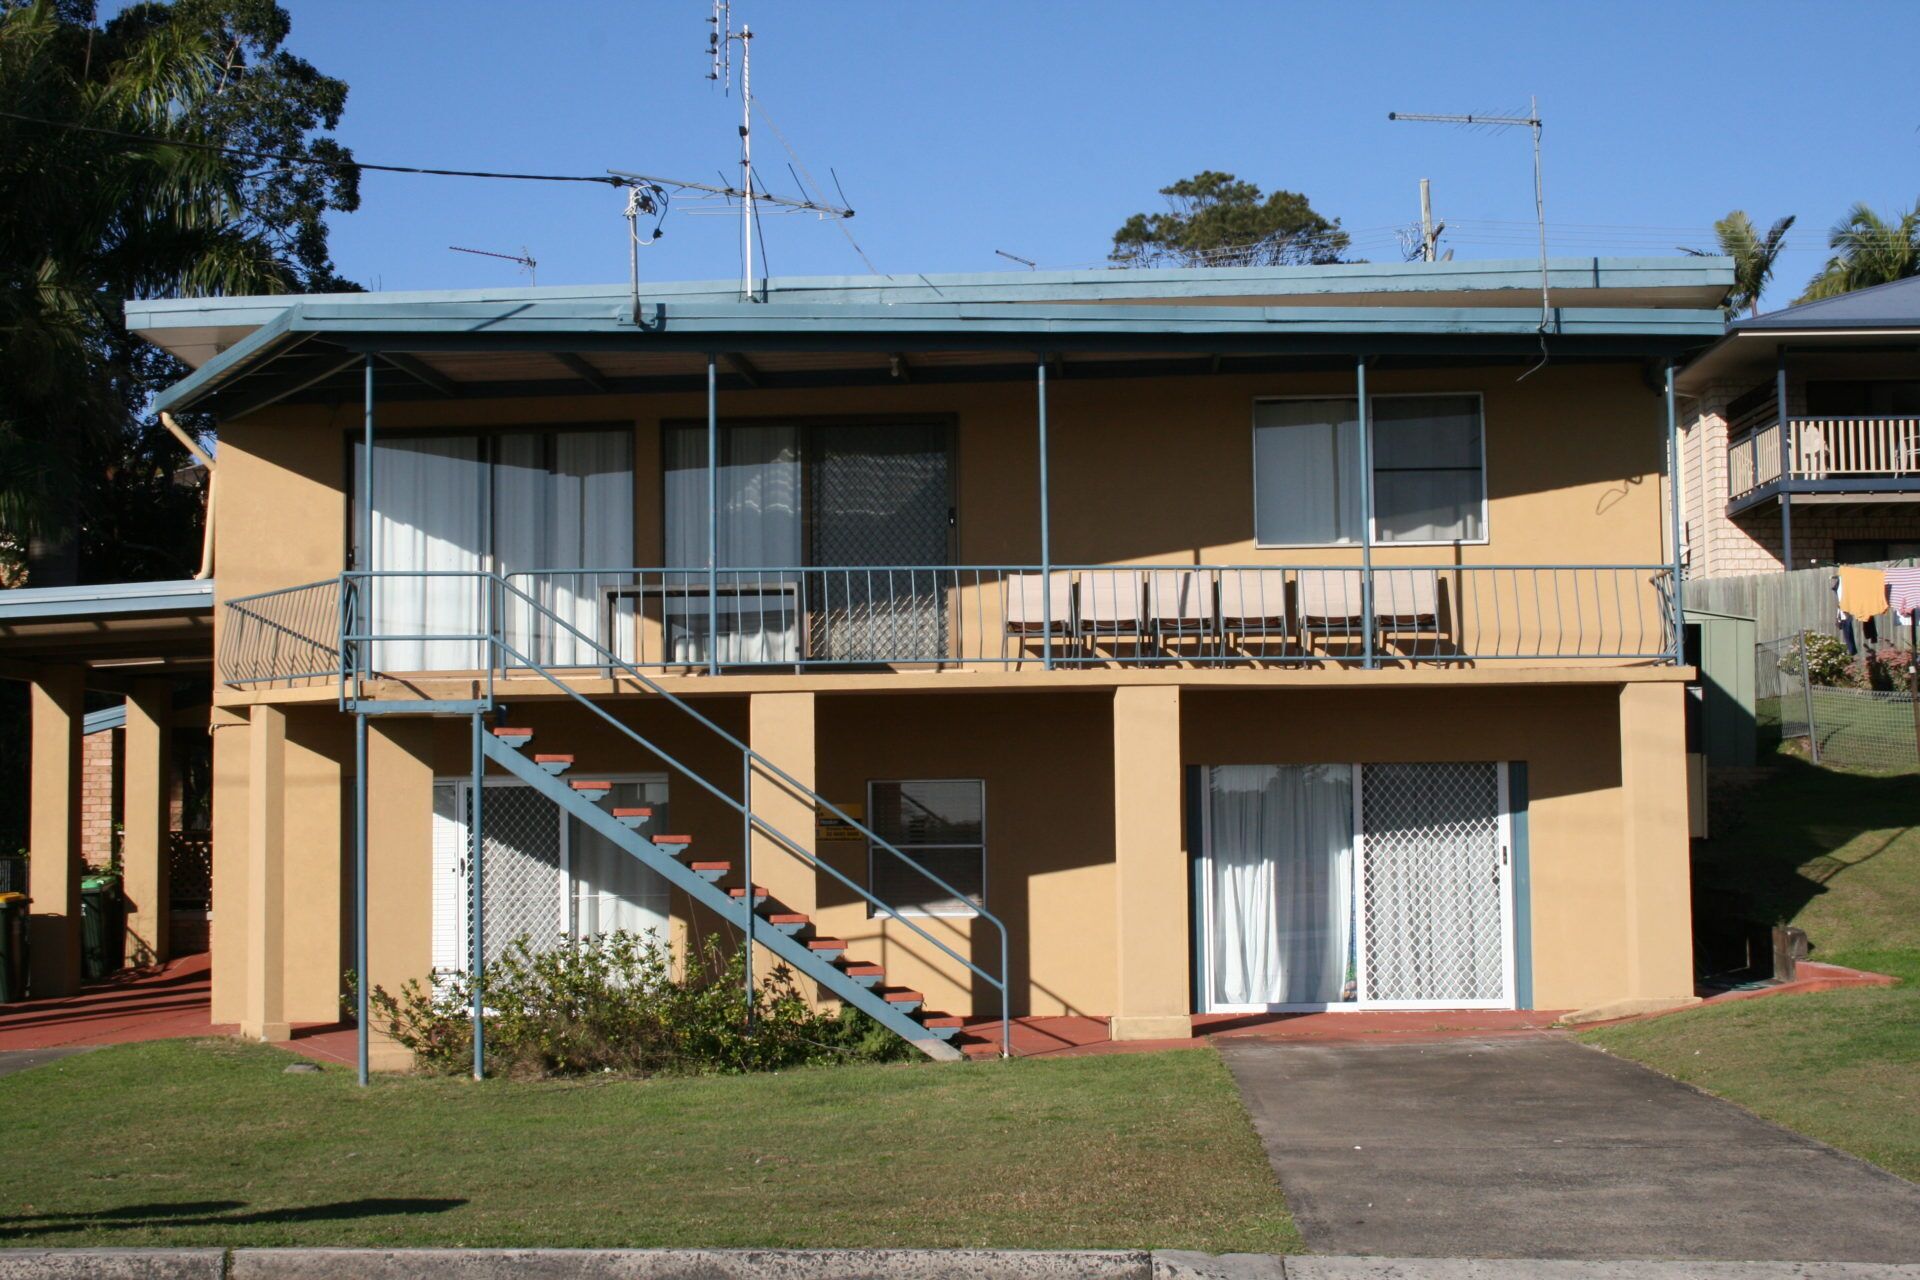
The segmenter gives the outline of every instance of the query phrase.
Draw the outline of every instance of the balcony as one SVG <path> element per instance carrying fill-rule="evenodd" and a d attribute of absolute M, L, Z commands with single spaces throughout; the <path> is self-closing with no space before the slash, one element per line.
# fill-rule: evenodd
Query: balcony
<path fill-rule="evenodd" d="M 1835 502 L 1920 500 L 1920 417 L 1892 415 L 1840 417 L 1788 417 L 1784 443 L 1778 419 L 1752 428 L 1729 445 L 1729 512 L 1733 514 L 1790 493 L 1795 499 Z"/>
<path fill-rule="evenodd" d="M 1239 669 L 1662 663 L 1674 661 L 1670 570 L 1658 565 L 1397 565 L 1386 567 L 1186 564 L 1051 566 L 806 566 L 724 570 L 637 568 L 516 573 L 359 573 L 224 602 L 218 664 L 222 682 L 235 689 L 338 685 L 346 698 L 383 677 L 556 678 L 637 676 L 702 678 L 738 674 L 985 670 L 1047 672 L 1152 668 Z"/>

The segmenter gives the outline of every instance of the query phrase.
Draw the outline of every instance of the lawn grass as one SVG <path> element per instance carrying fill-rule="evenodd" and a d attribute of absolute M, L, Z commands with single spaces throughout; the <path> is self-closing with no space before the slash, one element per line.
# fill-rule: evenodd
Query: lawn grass
<path fill-rule="evenodd" d="M 1584 1033 L 1583 1039 L 1747 1106 L 1767 1118 L 1838 1146 L 1911 1180 L 1920 1177 L 1920 779 L 1817 768 L 1783 756 L 1762 782 L 1739 795 L 1732 809 L 1739 816 L 1705 846 L 1694 867 L 1702 900 L 1758 921 L 1789 921 L 1807 930 L 1815 959 L 1896 975 L 1904 980 L 1898 987 L 1749 1000 Z"/>
<path fill-rule="evenodd" d="M 389 1077 L 361 1091 L 347 1070 L 287 1075 L 288 1054 L 262 1046 L 209 1039 L 108 1048 L 0 1079 L 0 1243 L 11 1245 L 715 1246 L 1154 1247 L 1266 1252 L 1297 1251 L 1301 1241 L 1230 1077 L 1211 1049 L 988 1064 L 827 1067 L 752 1077 L 525 1082 Z"/>

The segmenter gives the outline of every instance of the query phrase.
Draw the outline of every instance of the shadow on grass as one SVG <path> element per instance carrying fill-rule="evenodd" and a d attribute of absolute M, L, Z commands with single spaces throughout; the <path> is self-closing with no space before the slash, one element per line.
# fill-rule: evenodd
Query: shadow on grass
<path fill-rule="evenodd" d="M 83 1231 L 355 1221 L 366 1218 L 441 1213 L 466 1205 L 468 1200 L 452 1198 L 364 1198 L 313 1205 L 249 1211 L 247 1202 L 226 1200 L 174 1202 L 129 1205 L 87 1212 L 54 1212 L 0 1218 L 0 1241 Z"/>
<path fill-rule="evenodd" d="M 1872 775 L 1831 770 L 1788 755 L 1779 755 L 1765 768 L 1713 797 L 1713 838 L 1693 843 L 1693 906 L 1698 970 L 1704 975 L 1729 971 L 1728 952 L 1742 935 L 1757 936 L 1774 925 L 1793 921 L 1809 903 L 1832 890 L 1849 872 L 1872 861 L 1920 824 L 1920 778 L 1913 775 Z M 1885 834 L 1840 858 L 1834 854 L 1863 836 L 1875 832 Z M 1811 939 L 1817 960 L 1821 938 Z"/>

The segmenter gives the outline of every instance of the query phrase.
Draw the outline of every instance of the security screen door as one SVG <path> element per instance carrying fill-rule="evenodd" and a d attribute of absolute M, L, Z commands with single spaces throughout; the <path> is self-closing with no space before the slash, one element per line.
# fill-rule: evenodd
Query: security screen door
<path fill-rule="evenodd" d="M 483 798 L 485 959 L 494 962 L 516 937 L 526 936 L 535 951 L 620 928 L 637 934 L 653 929 L 666 937 L 669 893 L 664 879 L 621 849 L 562 812 L 557 805 L 520 781 L 489 779 Z M 448 780 L 434 784 L 433 859 L 433 955 L 435 969 L 465 971 L 471 958 L 471 874 L 469 826 L 471 782 Z M 612 801 L 619 805 L 648 804 L 665 821 L 665 780 L 616 781 Z"/>
<path fill-rule="evenodd" d="M 1200 912 L 1203 1004 L 1208 1011 L 1359 1007 L 1511 1007 L 1513 1001 L 1511 899 L 1504 765 L 1490 762 L 1225 766 L 1207 770 Z"/>
<path fill-rule="evenodd" d="M 929 661 L 947 657 L 945 575 L 931 569 L 948 563 L 950 508 L 947 431 L 939 425 L 839 425 L 816 427 L 811 434 L 809 500 L 811 564 L 823 567 L 821 597 L 811 611 L 810 656 L 850 662 Z"/>

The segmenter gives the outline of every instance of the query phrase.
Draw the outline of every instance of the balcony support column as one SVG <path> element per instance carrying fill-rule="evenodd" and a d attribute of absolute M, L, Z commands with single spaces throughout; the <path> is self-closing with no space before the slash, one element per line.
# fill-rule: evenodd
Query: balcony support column
<path fill-rule="evenodd" d="M 1366 358 L 1362 356 L 1356 360 L 1356 390 L 1359 431 L 1358 464 L 1362 475 L 1361 498 L 1361 513 L 1363 668 L 1374 668 L 1378 664 L 1375 649 L 1375 588 L 1371 554 L 1374 532 L 1374 494 L 1370 411 L 1368 398 Z"/>
<path fill-rule="evenodd" d="M 1037 360 L 1037 404 L 1038 494 L 1040 553 L 1042 577 L 1043 669 L 1050 670 L 1054 667 L 1051 594 L 1052 557 L 1050 538 L 1048 395 L 1046 358 L 1043 353 Z"/>
<path fill-rule="evenodd" d="M 1117 965 L 1115 1005 L 1109 1031 L 1114 1040 L 1185 1038 L 1191 1035 L 1191 953 L 1187 918 L 1189 861 L 1185 846 L 1180 687 L 1172 685 L 1121 686 L 1113 692 L 1113 773 Z"/>
<path fill-rule="evenodd" d="M 80 883 L 86 868 L 80 850 L 80 804 L 85 682 L 84 668 L 61 665 L 36 671 L 30 685 L 29 895 L 31 900 L 30 985 L 34 998 L 75 995 L 82 983 Z"/>
<path fill-rule="evenodd" d="M 1784 353 L 1779 358 L 1776 369 L 1776 412 L 1780 474 L 1780 504 L 1782 527 L 1782 562 L 1784 570 L 1790 571 L 1794 568 L 1791 512 L 1792 450 L 1791 446 L 1792 426 L 1788 416 L 1787 377 Z"/>
<path fill-rule="evenodd" d="M 708 584 L 708 674 L 719 674 L 717 608 L 718 528 L 718 466 L 719 436 L 717 422 L 717 370 L 716 355 L 709 353 L 707 363 L 707 550 L 706 561 Z"/>
<path fill-rule="evenodd" d="M 1669 514 L 1671 534 L 1671 570 L 1670 593 L 1672 660 L 1675 665 L 1681 664 L 1684 654 L 1683 560 L 1681 547 L 1682 525 L 1680 488 L 1681 480 L 1674 364 L 1669 363 L 1665 371 L 1664 398 L 1667 459 L 1669 482 Z"/>

